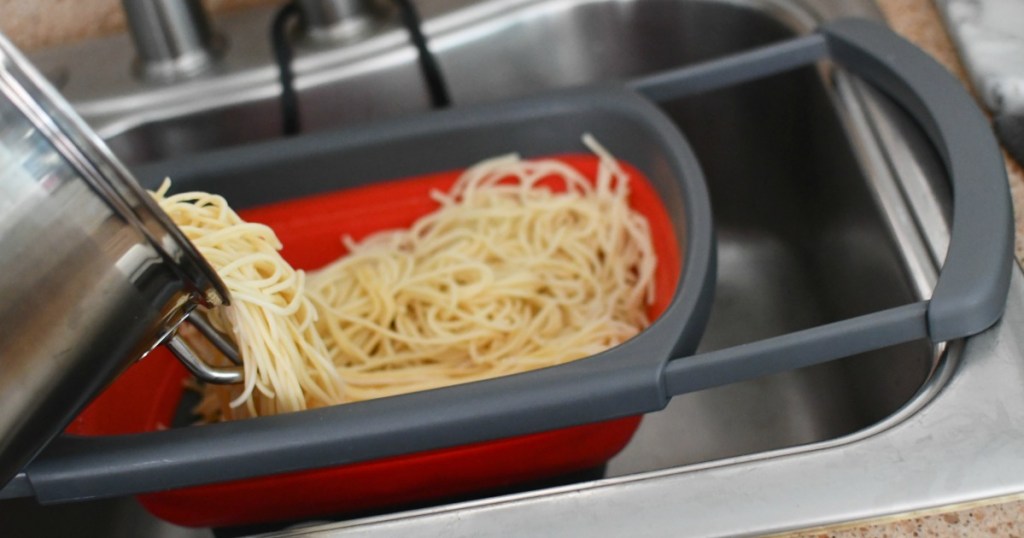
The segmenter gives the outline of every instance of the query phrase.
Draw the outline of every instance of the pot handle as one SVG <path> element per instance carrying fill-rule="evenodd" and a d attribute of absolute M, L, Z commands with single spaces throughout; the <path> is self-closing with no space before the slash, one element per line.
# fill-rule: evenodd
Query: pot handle
<path fill-rule="evenodd" d="M 182 333 L 182 327 L 181 323 L 173 330 L 165 343 L 169 351 L 200 381 L 213 384 L 235 384 L 244 382 L 244 370 L 239 352 L 231 338 L 217 330 L 209 321 L 203 313 L 193 310 L 185 321 L 204 339 L 216 349 L 234 365 L 228 366 L 213 366 L 205 360 L 201 353 L 197 351 Z"/>
<path fill-rule="evenodd" d="M 667 362 L 663 375 L 666 395 L 675 395 L 811 365 L 922 338 L 938 342 L 974 335 L 993 325 L 1003 313 L 1012 267 L 1013 223 L 1007 178 L 1002 157 L 990 126 L 962 85 L 931 58 L 886 28 L 864 20 L 844 19 L 821 27 L 816 34 L 706 64 L 637 81 L 632 87 L 656 101 L 715 89 L 809 64 L 826 56 L 885 92 L 917 120 L 944 163 L 953 189 L 953 219 L 950 244 L 931 299 L 756 342 Z"/>

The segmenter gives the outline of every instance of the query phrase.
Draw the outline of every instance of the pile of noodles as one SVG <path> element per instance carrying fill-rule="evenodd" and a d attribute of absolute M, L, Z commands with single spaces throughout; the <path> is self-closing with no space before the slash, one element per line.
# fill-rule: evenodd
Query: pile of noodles
<path fill-rule="evenodd" d="M 448 193 L 432 193 L 440 206 L 407 229 L 380 232 L 356 242 L 338 232 L 350 252 L 329 265 L 307 274 L 294 269 L 277 254 L 281 246 L 270 227 L 242 221 L 221 197 L 205 193 L 166 194 L 167 184 L 154 194 L 159 203 L 218 272 L 230 291 L 232 304 L 207 313 L 214 325 L 234 337 L 244 361 L 244 384 L 205 388 L 201 413 L 208 421 L 281 413 L 444 386 L 551 366 L 592 355 L 629 339 L 647 326 L 646 306 L 653 298 L 653 280 L 656 261 L 647 220 L 629 206 L 629 176 L 591 137 L 583 137 L 600 160 L 596 176 L 588 179 L 571 166 L 554 159 L 522 160 L 513 155 L 492 159 L 467 169 Z"/>

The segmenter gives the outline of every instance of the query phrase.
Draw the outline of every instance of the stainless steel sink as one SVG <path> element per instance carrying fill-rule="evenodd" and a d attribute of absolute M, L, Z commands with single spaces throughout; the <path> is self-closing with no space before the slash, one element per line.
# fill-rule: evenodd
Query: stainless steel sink
<path fill-rule="evenodd" d="M 666 410 L 646 416 L 635 438 L 600 476 L 574 477 L 569 484 L 494 495 L 310 527 L 309 533 L 490 535 L 542 533 L 729 535 L 778 531 L 1024 491 L 1024 472 L 1014 454 L 1024 454 L 1024 368 L 1015 324 L 1024 316 L 1024 282 L 1015 271 L 1005 321 L 978 337 L 934 348 L 927 341 L 908 344 L 815 367 L 675 398 Z M 928 296 L 948 240 L 948 191 L 932 151 L 900 111 L 857 80 L 823 67 L 810 68 L 663 105 L 692 143 L 708 177 L 719 242 L 718 279 L 712 316 L 701 349 L 716 349 L 841 319 Z M 820 22 L 847 15 L 881 18 L 870 0 L 822 0 L 439 0 L 421 3 L 428 34 L 458 106 L 575 85 L 624 80 L 808 33 Z M 276 137 L 280 131 L 276 71 L 268 64 L 267 11 L 255 10 L 220 22 L 232 45 L 219 72 L 171 86 L 150 86 L 131 79 L 124 37 L 88 43 L 89 51 L 51 50 L 33 57 L 124 160 L 136 164 Z M 296 69 L 303 123 L 311 131 L 351 126 L 397 115 L 431 113 L 412 50 L 399 28 L 387 26 L 370 38 L 338 48 L 301 48 Z M 39 509 L 40 521 L 62 508 Z"/>
<path fill-rule="evenodd" d="M 825 5 L 796 10 L 790 1 L 688 1 L 592 2 L 559 0 L 544 2 L 483 2 L 471 0 L 428 0 L 420 2 L 432 43 L 456 105 L 495 100 L 550 88 L 617 80 L 714 57 L 784 38 L 813 25 L 815 18 L 847 14 L 873 13 L 870 5 Z M 185 82 L 164 86 L 137 81 L 129 67 L 131 44 L 126 37 L 97 41 L 91 51 L 59 49 L 43 52 L 32 58 L 61 85 L 61 90 L 125 162 L 136 163 L 276 137 L 280 134 L 277 69 L 271 64 L 267 33 L 271 11 L 255 10 L 223 21 L 220 26 L 230 46 L 217 72 Z M 392 21 L 371 38 L 336 48 L 308 45 L 298 50 L 295 66 L 302 118 L 307 131 L 327 129 L 429 110 L 429 98 L 405 30 Z"/>

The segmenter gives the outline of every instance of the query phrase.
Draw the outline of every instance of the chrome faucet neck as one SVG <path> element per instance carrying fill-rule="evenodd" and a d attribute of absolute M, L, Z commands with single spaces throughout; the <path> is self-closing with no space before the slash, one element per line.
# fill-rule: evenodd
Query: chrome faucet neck
<path fill-rule="evenodd" d="M 137 50 L 136 71 L 144 79 L 166 82 L 191 77 L 210 68 L 220 48 L 220 43 L 213 31 L 200 0 L 121 0 L 129 29 Z"/>

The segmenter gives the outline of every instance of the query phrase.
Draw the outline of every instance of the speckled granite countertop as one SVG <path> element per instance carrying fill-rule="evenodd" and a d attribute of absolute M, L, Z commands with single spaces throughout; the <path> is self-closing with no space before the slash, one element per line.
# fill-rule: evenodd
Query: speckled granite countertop
<path fill-rule="evenodd" d="M 879 520 L 856 522 L 838 526 L 812 529 L 783 536 L 787 538 L 873 538 L 982 537 L 1019 538 L 1024 535 L 1024 494 L 1008 498 L 1002 498 L 892 517 Z"/>

